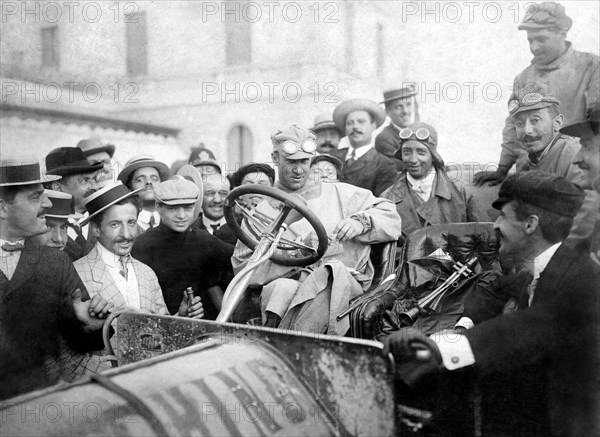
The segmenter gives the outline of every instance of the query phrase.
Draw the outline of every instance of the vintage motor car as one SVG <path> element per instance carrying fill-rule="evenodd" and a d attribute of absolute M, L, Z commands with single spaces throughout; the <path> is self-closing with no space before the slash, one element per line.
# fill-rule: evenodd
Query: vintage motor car
<path fill-rule="evenodd" d="M 113 369 L 0 402 L 1 435 L 78 435 L 145 435 L 261 436 L 268 435 L 351 435 L 355 436 L 414 435 L 431 421 L 431 413 L 427 409 L 408 406 L 396 376 L 396 366 L 391 355 L 384 356 L 382 343 L 373 340 L 382 315 L 407 288 L 407 261 L 442 243 L 441 239 L 455 228 L 461 234 L 491 235 L 491 223 L 474 223 L 426 229 L 405 245 L 398 270 L 394 266 L 396 241 L 373 248 L 372 259 L 376 268 L 376 279 L 369 292 L 357 299 L 341 317 L 351 317 L 351 330 L 346 337 L 311 334 L 256 326 L 257 302 L 250 283 L 253 270 L 269 259 L 288 265 L 308 265 L 319 259 L 327 248 L 327 234 L 316 215 L 295 198 L 272 187 L 249 185 L 233 189 L 226 201 L 226 216 L 242 242 L 255 251 L 252 260 L 231 282 L 225 293 L 221 311 L 216 321 L 196 320 L 123 311 L 112 314 L 105 325 L 105 343 L 113 361 Z M 286 219 L 294 210 L 311 223 L 319 239 L 318 247 L 312 248 L 285 238 Z M 267 218 L 256 214 L 238 198 L 248 194 L 269 196 L 282 202 L 279 217 Z M 239 207 L 250 226 L 240 226 L 234 215 L 234 207 Z M 112 339 L 107 339 L 110 325 L 116 328 Z M 294 257 L 285 255 L 295 250 Z"/>

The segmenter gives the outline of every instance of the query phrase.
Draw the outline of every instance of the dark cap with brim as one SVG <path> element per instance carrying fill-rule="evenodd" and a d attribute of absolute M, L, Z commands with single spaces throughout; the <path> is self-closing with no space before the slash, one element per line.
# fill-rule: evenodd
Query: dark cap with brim
<path fill-rule="evenodd" d="M 84 226 L 94 217 L 114 205 L 141 191 L 141 188 L 135 191 L 131 191 L 119 181 L 117 182 L 111 182 L 107 184 L 102 188 L 84 199 L 84 204 L 89 214 L 89 216 L 77 222 L 80 226 Z"/>
<path fill-rule="evenodd" d="M 243 179 L 247 174 L 254 173 L 263 173 L 267 175 L 270 180 L 271 184 L 273 184 L 275 180 L 275 172 L 273 168 L 266 164 L 262 163 L 250 163 L 240 167 L 235 173 L 231 174 L 231 183 L 233 187 L 237 187 L 241 185 Z"/>
<path fill-rule="evenodd" d="M 336 168 L 338 175 L 341 173 L 343 165 L 342 161 L 336 157 L 328 154 L 322 154 L 315 156 L 311 162 L 311 167 L 313 167 L 314 166 L 320 162 L 328 162 L 330 163 Z"/>
<path fill-rule="evenodd" d="M 222 170 L 216 160 L 208 159 L 210 160 L 197 159 L 190 161 L 190 165 L 195 166 L 193 167 L 200 166 L 210 166 L 216 169 L 219 174 L 221 174 Z"/>
<path fill-rule="evenodd" d="M 384 91 L 383 96 L 384 99 L 380 103 L 384 104 L 393 101 L 401 99 L 405 99 L 417 95 L 418 93 L 416 86 L 413 84 L 409 84 L 403 87 L 391 89 Z"/>
<path fill-rule="evenodd" d="M 68 176 L 78 174 L 93 173 L 103 168 L 103 163 L 98 163 L 90 164 L 83 152 L 79 147 L 61 147 L 54 149 L 47 155 L 45 160 L 46 164 L 47 174 L 64 176 Z"/>
<path fill-rule="evenodd" d="M 501 210 L 506 203 L 517 200 L 542 208 L 548 211 L 564 217 L 575 217 L 582 205 L 585 195 L 584 190 L 559 175 L 536 171 L 530 171 L 510 175 L 503 183 L 499 191 L 498 197 L 491 205 L 496 209 Z"/>
<path fill-rule="evenodd" d="M 538 4 L 531 4 L 528 8 L 522 22 L 518 27 L 519 30 L 530 30 L 550 28 L 556 28 L 566 32 L 572 27 L 572 19 L 566 15 L 564 6 L 559 3 L 553 2 L 543 2 Z"/>
<path fill-rule="evenodd" d="M 566 135 L 576 137 L 580 137 L 586 134 L 590 130 L 596 135 L 598 135 L 600 123 L 600 109 L 595 109 L 590 113 L 586 119 L 575 121 L 575 122 L 560 129 L 560 133 Z"/>

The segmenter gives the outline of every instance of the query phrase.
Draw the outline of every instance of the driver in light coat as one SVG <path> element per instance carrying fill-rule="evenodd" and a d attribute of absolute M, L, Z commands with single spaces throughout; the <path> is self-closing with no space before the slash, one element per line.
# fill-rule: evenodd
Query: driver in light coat
<path fill-rule="evenodd" d="M 336 316 L 348 308 L 351 298 L 363 293 L 370 287 L 374 273 L 370 258 L 371 244 L 397 240 L 401 234 L 401 220 L 392 202 L 376 197 L 369 191 L 346 183 L 307 183 L 312 158 L 316 155 L 316 139 L 314 133 L 295 124 L 274 133 L 271 137 L 274 148 L 271 156 L 277 168 L 279 177 L 275 187 L 303 199 L 308 207 L 318 216 L 325 228 L 330 245 L 321 260 L 307 267 L 288 267 L 275 264 L 269 260 L 254 272 L 251 283 L 263 285 L 261 304 L 263 323 L 267 326 L 310 332 L 344 335 L 349 328 L 348 315 L 337 322 Z M 304 218 L 290 225 L 283 237 L 316 247 L 317 238 L 311 225 Z M 239 240 L 232 259 L 233 270 L 238 273 L 246 264 L 253 252 Z M 260 203 L 257 208 L 261 212 L 272 217 L 278 216 L 279 201 L 269 201 Z"/>

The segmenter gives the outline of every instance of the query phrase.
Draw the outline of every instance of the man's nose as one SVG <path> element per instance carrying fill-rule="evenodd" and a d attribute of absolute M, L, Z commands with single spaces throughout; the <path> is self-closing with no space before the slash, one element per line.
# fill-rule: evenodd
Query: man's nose
<path fill-rule="evenodd" d="M 57 227 L 52 230 L 51 239 L 54 242 L 60 244 L 64 244 L 66 240 L 65 239 L 62 232 L 61 232 L 60 228 Z"/>
<path fill-rule="evenodd" d="M 42 196 L 42 207 L 48 209 L 52 207 L 53 205 L 52 203 L 46 194 L 47 193 L 43 193 Z"/>
<path fill-rule="evenodd" d="M 223 200 L 222 199 L 221 195 L 217 192 L 213 197 L 213 202 L 218 203 L 219 203 Z"/>
<path fill-rule="evenodd" d="M 527 119 L 525 123 L 524 130 L 524 132 L 528 135 L 532 134 L 534 132 L 533 127 L 533 126 L 529 120 Z"/>
<path fill-rule="evenodd" d="M 580 147 L 580 148 L 572 160 L 572 164 L 575 165 L 577 165 L 583 162 L 583 156 L 582 151 L 583 147 Z"/>

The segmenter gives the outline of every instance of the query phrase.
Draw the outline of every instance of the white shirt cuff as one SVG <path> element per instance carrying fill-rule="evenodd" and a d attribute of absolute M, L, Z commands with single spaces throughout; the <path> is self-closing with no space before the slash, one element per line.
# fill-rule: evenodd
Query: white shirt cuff
<path fill-rule="evenodd" d="M 452 330 L 445 330 L 432 334 L 430 337 L 437 345 L 440 351 L 445 368 L 449 370 L 454 370 L 460 368 L 469 366 L 475 364 L 475 359 L 468 340 L 465 336 L 459 334 Z"/>
<path fill-rule="evenodd" d="M 455 328 L 461 327 L 467 329 L 467 330 L 473 327 L 474 325 L 474 323 L 470 318 L 466 317 L 461 317 L 459 321 L 456 323 Z"/>

